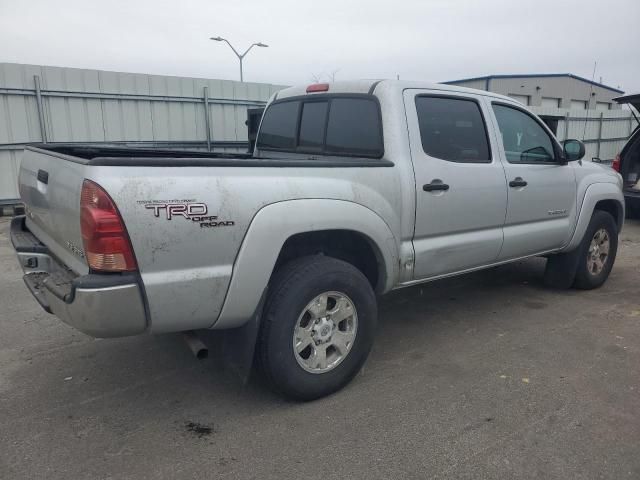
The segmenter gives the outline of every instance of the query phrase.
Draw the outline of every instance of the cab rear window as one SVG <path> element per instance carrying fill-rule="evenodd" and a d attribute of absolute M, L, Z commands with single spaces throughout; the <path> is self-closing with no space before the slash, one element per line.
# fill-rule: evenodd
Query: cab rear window
<path fill-rule="evenodd" d="M 307 102 L 302 105 L 302 110 L 299 129 L 298 146 L 302 148 L 318 149 L 322 150 L 324 143 L 327 109 L 328 111 L 328 101 L 320 102 Z"/>
<path fill-rule="evenodd" d="M 285 102 L 271 105 L 265 113 L 260 130 L 258 143 L 261 148 L 268 148 L 284 150 L 295 148 L 296 144 L 296 130 L 299 106 L 301 102 Z"/>
<path fill-rule="evenodd" d="M 340 156 L 351 156 L 373 158 L 380 158 L 383 154 L 383 144 L 380 108 L 375 98 L 367 95 L 354 96 L 340 95 L 316 95 L 309 97 L 283 100 L 272 104 L 265 112 L 258 137 L 257 144 L 258 149 Z"/>

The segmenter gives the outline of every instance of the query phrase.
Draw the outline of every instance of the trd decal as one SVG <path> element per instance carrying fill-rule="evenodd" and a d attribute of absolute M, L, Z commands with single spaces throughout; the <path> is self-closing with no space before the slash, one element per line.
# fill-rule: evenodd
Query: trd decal
<path fill-rule="evenodd" d="M 187 219 L 190 219 L 200 215 L 206 215 L 207 211 L 207 206 L 202 203 L 174 204 L 158 203 L 146 204 L 144 208 L 153 209 L 155 217 L 160 217 L 160 212 L 163 211 L 167 220 L 171 220 L 175 216 L 180 215 Z"/>
<path fill-rule="evenodd" d="M 207 228 L 227 226 L 233 226 L 235 221 L 225 220 L 220 220 L 217 215 L 208 215 L 208 208 L 205 203 L 191 202 L 153 202 L 141 201 L 138 203 L 143 203 L 146 209 L 152 210 L 155 217 L 162 217 L 171 220 L 177 217 L 186 219 L 199 224 L 201 228 Z"/>

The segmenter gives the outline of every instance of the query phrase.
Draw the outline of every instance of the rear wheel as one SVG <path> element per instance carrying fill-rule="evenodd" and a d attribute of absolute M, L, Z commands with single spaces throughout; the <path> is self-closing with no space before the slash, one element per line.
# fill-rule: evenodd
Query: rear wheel
<path fill-rule="evenodd" d="M 332 393 L 346 385 L 358 372 L 366 360 L 373 342 L 377 317 L 377 309 L 375 295 L 367 279 L 360 271 L 350 264 L 334 258 L 318 255 L 296 259 L 282 267 L 275 275 L 271 283 L 263 317 L 258 347 L 258 358 L 261 369 L 269 383 L 278 391 L 290 398 L 301 400 L 312 400 Z"/>
<path fill-rule="evenodd" d="M 618 243 L 618 234 L 616 222 L 609 213 L 596 210 L 592 217 L 584 237 L 579 248 L 580 252 L 574 284 L 574 287 L 582 289 L 592 289 L 600 287 L 607 279 L 615 261 Z"/>

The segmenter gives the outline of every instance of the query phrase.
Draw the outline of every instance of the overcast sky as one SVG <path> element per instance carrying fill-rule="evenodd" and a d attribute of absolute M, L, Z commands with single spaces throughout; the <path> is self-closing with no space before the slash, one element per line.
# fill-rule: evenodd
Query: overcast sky
<path fill-rule="evenodd" d="M 245 80 L 284 84 L 309 83 L 314 76 L 335 74 L 336 79 L 400 77 L 404 79 L 442 81 L 491 74 L 530 73 L 572 73 L 589 78 L 597 60 L 596 80 L 627 91 L 640 91 L 640 0 L 341 0 L 168 0 L 0 0 L 0 61 L 227 79 L 238 79 L 238 61 L 226 45 L 208 40 L 210 36 L 222 35 L 242 50 L 255 41 L 267 43 L 270 48 L 254 48 L 245 59 Z"/>

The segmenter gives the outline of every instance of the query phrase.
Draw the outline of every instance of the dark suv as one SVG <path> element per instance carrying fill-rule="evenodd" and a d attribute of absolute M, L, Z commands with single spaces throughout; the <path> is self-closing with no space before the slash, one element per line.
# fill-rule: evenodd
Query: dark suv
<path fill-rule="evenodd" d="M 618 103 L 630 105 L 638 124 L 630 136 L 622 151 L 617 156 L 612 165 L 622 176 L 624 183 L 623 190 L 627 212 L 636 217 L 640 216 L 640 119 L 633 110 L 635 108 L 636 112 L 640 112 L 640 93 L 630 95 L 626 95 L 615 99 Z"/>

